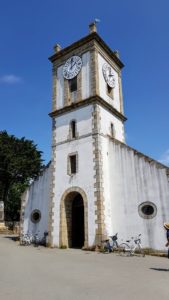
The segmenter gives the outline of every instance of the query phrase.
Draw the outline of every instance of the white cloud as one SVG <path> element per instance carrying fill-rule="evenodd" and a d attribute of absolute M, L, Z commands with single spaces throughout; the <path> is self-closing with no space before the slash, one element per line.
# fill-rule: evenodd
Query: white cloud
<path fill-rule="evenodd" d="M 12 74 L 8 74 L 10 75 L 5 75 L 0 77 L 0 83 L 11 84 L 16 84 L 22 82 L 22 78 Z"/>
<path fill-rule="evenodd" d="M 169 166 L 169 148 L 168 150 L 164 152 L 164 153 L 159 160 L 159 162 L 160 162 L 168 166 Z"/>

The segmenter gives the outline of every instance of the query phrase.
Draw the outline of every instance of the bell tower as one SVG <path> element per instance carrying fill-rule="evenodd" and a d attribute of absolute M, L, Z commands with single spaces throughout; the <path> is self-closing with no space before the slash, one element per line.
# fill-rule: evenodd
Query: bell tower
<path fill-rule="evenodd" d="M 109 161 L 110 157 L 109 140 L 118 140 L 125 143 L 124 128 L 124 122 L 126 119 L 123 113 L 123 100 L 122 95 L 121 72 L 123 64 L 120 60 L 117 52 L 111 50 L 96 32 L 96 24 L 92 23 L 89 27 L 90 32 L 87 36 L 67 47 L 63 49 L 57 44 L 54 48 L 55 53 L 49 58 L 53 67 L 53 86 L 52 109 L 50 116 L 52 119 L 52 178 L 50 192 L 49 227 L 49 243 L 52 247 L 59 246 L 73 247 L 73 245 L 84 246 L 88 247 L 98 244 L 109 233 L 111 225 L 110 206 L 110 198 L 109 189 L 111 182 L 109 175 Z"/>

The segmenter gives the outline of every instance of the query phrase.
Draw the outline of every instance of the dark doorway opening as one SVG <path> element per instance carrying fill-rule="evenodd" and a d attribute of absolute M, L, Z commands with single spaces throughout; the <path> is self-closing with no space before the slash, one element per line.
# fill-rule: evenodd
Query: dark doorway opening
<path fill-rule="evenodd" d="M 82 248 L 84 245 L 84 207 L 82 195 L 78 194 L 74 197 L 72 204 L 72 247 L 77 248 Z"/>

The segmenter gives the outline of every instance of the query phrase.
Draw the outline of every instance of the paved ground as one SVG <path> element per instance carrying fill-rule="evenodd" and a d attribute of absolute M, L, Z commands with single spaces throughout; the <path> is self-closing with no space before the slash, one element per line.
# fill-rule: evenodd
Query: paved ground
<path fill-rule="evenodd" d="M 0 299 L 3 300 L 55 300 L 65 299 L 74 300 L 93 299 L 91 300 L 116 299 L 121 300 L 125 299 L 140 300 L 155 299 L 162 300 L 169 299 L 169 260 L 166 258 L 160 258 L 148 256 L 144 258 L 138 257 L 121 257 L 116 254 L 102 254 L 71 249 L 67 250 L 27 247 L 19 246 L 17 242 L 12 241 L 9 237 L 0 236 Z"/>

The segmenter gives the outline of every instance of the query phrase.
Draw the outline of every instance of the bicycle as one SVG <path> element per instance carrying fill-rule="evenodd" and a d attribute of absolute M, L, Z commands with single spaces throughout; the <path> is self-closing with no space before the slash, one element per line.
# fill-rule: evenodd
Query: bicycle
<path fill-rule="evenodd" d="M 23 246 L 28 246 L 32 244 L 36 247 L 40 246 L 38 245 L 46 246 L 47 242 L 47 240 L 48 232 L 44 232 L 44 236 L 40 239 L 38 233 L 34 234 L 34 235 L 29 233 L 23 234 L 20 235 L 20 245 Z"/>
<path fill-rule="evenodd" d="M 144 257 L 145 255 L 143 247 L 142 249 L 141 240 L 141 234 L 139 234 L 137 238 L 131 237 L 131 240 L 126 240 L 126 242 L 121 243 L 118 248 L 118 251 L 121 256 L 133 256 L 135 255 Z"/>
<path fill-rule="evenodd" d="M 32 244 L 33 240 L 33 235 L 28 233 L 26 234 L 22 234 L 20 237 L 20 245 L 23 246 L 27 246 Z"/>
<path fill-rule="evenodd" d="M 40 239 L 40 243 L 41 245 L 46 247 L 47 245 L 47 241 L 48 233 L 49 232 L 45 231 L 43 236 L 41 240 Z"/>
<path fill-rule="evenodd" d="M 101 241 L 102 245 L 102 249 L 104 253 L 110 253 L 117 249 L 118 248 L 118 244 L 117 239 L 118 239 L 117 234 L 119 233 L 114 234 L 116 235 L 110 236 L 108 237 L 111 239 L 108 239 Z"/>
<path fill-rule="evenodd" d="M 40 239 L 38 235 L 38 234 L 37 232 L 34 236 L 33 243 L 35 247 L 38 247 L 40 244 Z"/>

